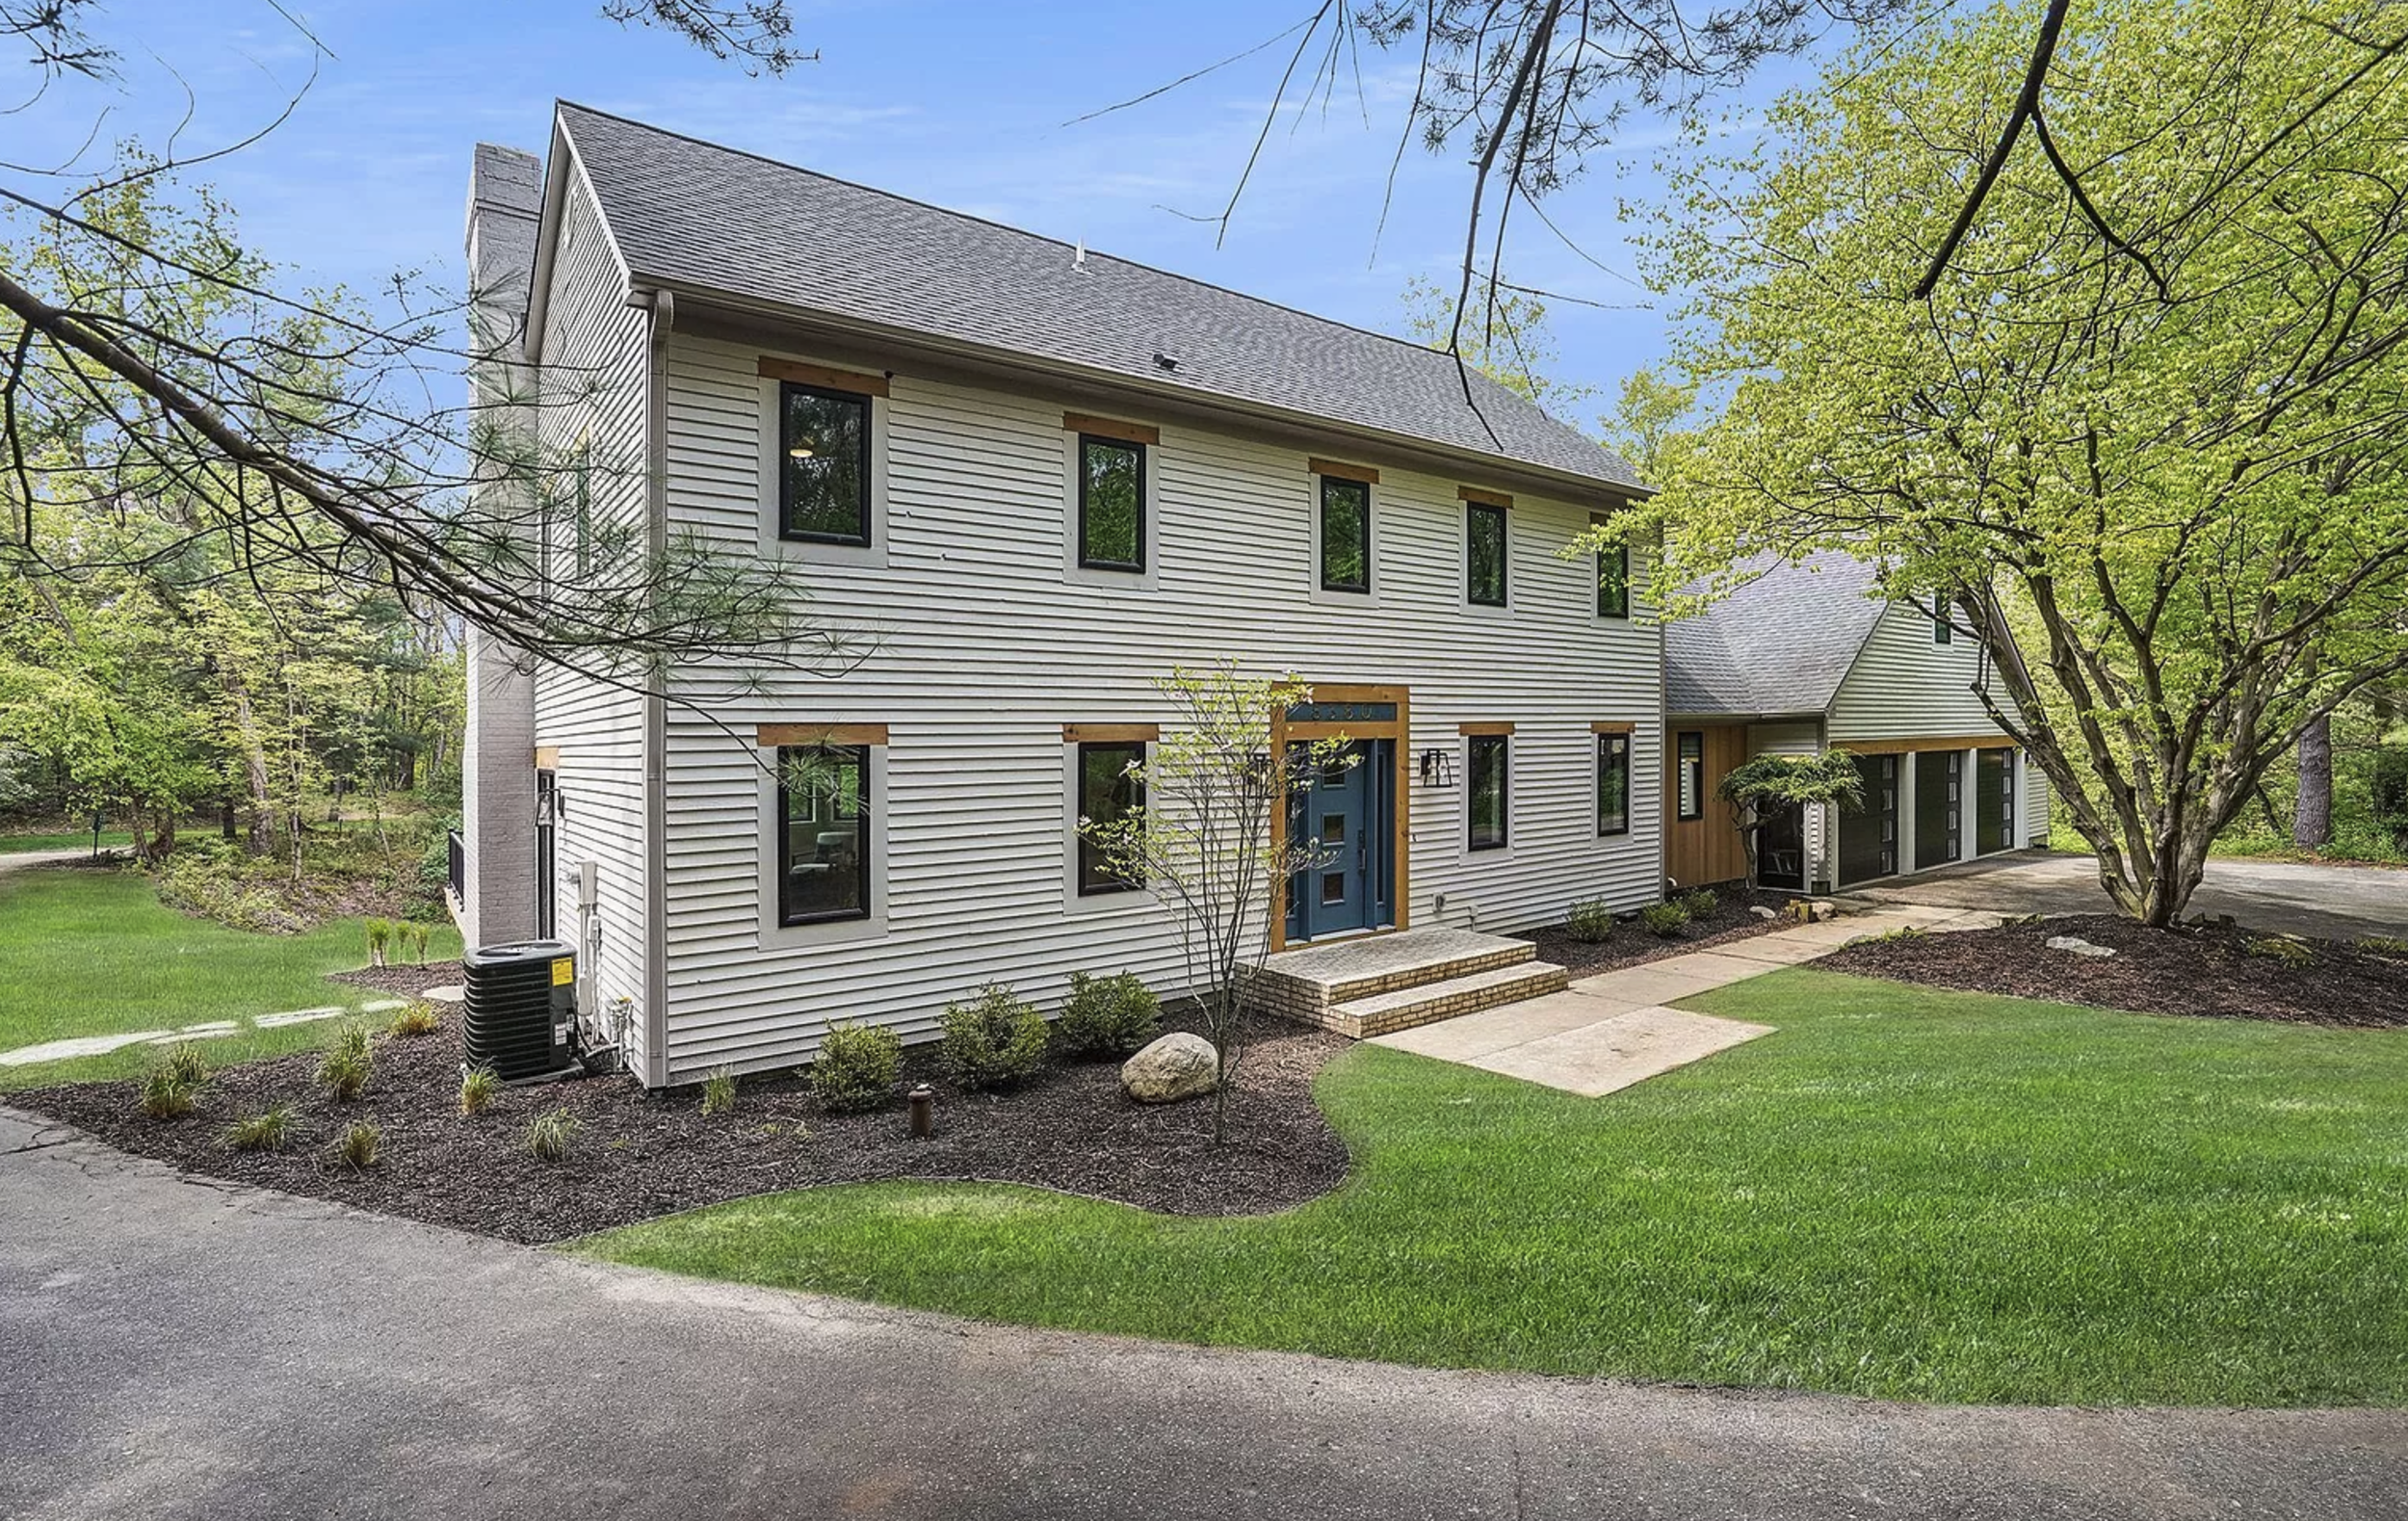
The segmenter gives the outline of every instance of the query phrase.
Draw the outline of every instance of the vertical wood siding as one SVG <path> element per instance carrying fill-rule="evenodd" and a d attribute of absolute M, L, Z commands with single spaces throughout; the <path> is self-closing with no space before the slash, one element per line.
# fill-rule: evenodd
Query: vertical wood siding
<path fill-rule="evenodd" d="M 1411 922 L 1509 930 L 1557 919 L 1573 900 L 1598 895 L 1626 909 L 1659 895 L 1661 638 L 1652 620 L 1597 620 L 1592 564 L 1557 555 L 1589 521 L 1588 509 L 1519 496 L 1511 512 L 1510 610 L 1464 606 L 1461 485 L 1482 483 L 1380 466 L 1372 605 L 1314 598 L 1308 454 L 1160 420 L 1147 588 L 1065 573 L 1064 401 L 901 375 L 875 415 L 886 442 L 885 541 L 868 560 L 778 545 L 805 567 L 818 618 L 861 640 L 859 666 L 832 678 L 764 669 L 681 671 L 667 737 L 668 1063 L 671 1079 L 808 1060 L 830 1020 L 867 1018 L 926 1037 L 945 1004 L 998 979 L 1044 1006 L 1060 1001 L 1070 970 L 1136 971 L 1165 993 L 1187 983 L 1173 920 L 1141 898 L 1078 900 L 1068 892 L 1064 722 L 1171 721 L 1150 679 L 1172 667 L 1233 658 L 1251 673 L 1293 670 L 1315 682 L 1407 685 L 1413 752 L 1447 750 L 1454 785 L 1411 791 Z M 771 785 L 747 736 L 763 721 L 887 723 L 872 802 L 885 828 L 883 923 L 816 932 L 776 928 L 762 901 Z M 739 554 L 759 546 L 768 403 L 756 348 L 681 336 L 670 344 L 668 501 L 672 528 L 715 536 Z M 1474 855 L 1464 849 L 1462 721 L 1512 721 L 1509 847 Z M 1595 833 L 1592 720 L 1635 722 L 1631 832 L 1600 840 Z"/>

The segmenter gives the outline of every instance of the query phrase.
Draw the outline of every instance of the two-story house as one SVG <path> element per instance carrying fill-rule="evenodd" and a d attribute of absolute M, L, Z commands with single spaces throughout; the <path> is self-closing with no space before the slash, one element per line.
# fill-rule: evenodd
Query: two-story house
<path fill-rule="evenodd" d="M 474 641 L 461 920 L 473 943 L 555 934 L 579 945 L 589 1008 L 608 1011 L 647 1085 L 807 1061 L 831 1021 L 869 1018 L 925 1037 L 946 1004 L 996 980 L 1050 1006 L 1073 970 L 1134 971 L 1166 994 L 1186 976 L 1169 909 L 1084 851 L 1075 821 L 1128 805 L 1122 774 L 1170 721 L 1156 677 L 1221 660 L 1313 684 L 1300 723 L 1340 722 L 1364 764 L 1332 773 L 1304 803 L 1304 827 L 1348 847 L 1290 890 L 1271 931 L 1285 945 L 1429 926 L 1505 931 L 1557 920 L 1581 898 L 1635 909 L 1662 889 L 1663 638 L 1632 594 L 1630 566 L 1563 551 L 1641 488 L 1626 462 L 1513 394 L 1431 351 L 1051 240 L 565 104 L 544 158 L 480 146 L 470 199 L 469 256 L 478 309 L 522 332 L 524 371 L 580 376 L 574 401 L 522 409 L 558 453 L 590 448 L 637 458 L 643 468 L 601 475 L 547 546 L 557 565 L 581 566 L 580 521 L 619 520 L 796 567 L 814 620 L 854 637 L 857 659 L 839 674 L 692 664 L 645 694 L 521 664 L 482 637 Z M 788 750 L 807 750 L 812 787 L 782 786 Z"/>

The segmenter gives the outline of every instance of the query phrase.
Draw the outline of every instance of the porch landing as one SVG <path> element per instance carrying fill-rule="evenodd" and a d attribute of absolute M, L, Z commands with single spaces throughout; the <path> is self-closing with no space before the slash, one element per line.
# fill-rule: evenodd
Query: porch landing
<path fill-rule="evenodd" d="M 1559 992 L 1570 984 L 1566 969 L 1538 959 L 1531 942 L 1450 929 L 1430 929 L 1374 935 L 1286 951 L 1270 957 L 1249 987 L 1249 1002 L 1267 1011 L 1361 1039 Z"/>

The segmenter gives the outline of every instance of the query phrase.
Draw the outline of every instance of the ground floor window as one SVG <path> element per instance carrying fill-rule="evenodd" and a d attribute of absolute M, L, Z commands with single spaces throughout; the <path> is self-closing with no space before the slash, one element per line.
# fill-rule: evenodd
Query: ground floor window
<path fill-rule="evenodd" d="M 870 913 L 870 746 L 790 746 L 777 748 L 779 791 L 778 823 L 779 923 L 790 925 L 869 917 Z"/>
<path fill-rule="evenodd" d="M 1143 803 L 1142 784 L 1131 769 L 1145 762 L 1146 747 L 1142 741 L 1084 742 L 1077 747 L 1077 817 L 1099 824 L 1120 820 Z M 1113 870 L 1094 842 L 1082 830 L 1078 836 L 1077 891 L 1084 896 L 1137 890 L 1144 884 Z"/>
<path fill-rule="evenodd" d="M 1705 782 L 1704 737 L 1702 732 L 1690 731 L 1677 735 L 1677 816 L 1682 822 L 1702 819 Z"/>
<path fill-rule="evenodd" d="M 1468 738 L 1467 791 L 1469 826 L 1467 843 L 1471 850 L 1498 849 L 1507 844 L 1508 771 L 1508 738 L 1503 735 L 1475 735 Z"/>
<path fill-rule="evenodd" d="M 1597 833 L 1601 836 L 1624 835 L 1630 831 L 1631 735 L 1622 733 L 1602 733 L 1597 735 Z"/>

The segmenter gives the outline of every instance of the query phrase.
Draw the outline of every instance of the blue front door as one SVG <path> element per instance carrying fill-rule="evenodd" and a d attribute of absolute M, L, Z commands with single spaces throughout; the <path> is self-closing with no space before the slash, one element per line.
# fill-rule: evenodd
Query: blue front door
<path fill-rule="evenodd" d="M 1392 922 L 1394 788 L 1393 741 L 1357 741 L 1291 800 L 1290 839 L 1314 845 L 1314 860 L 1290 880 L 1287 935 L 1292 942 L 1378 927 Z"/>

